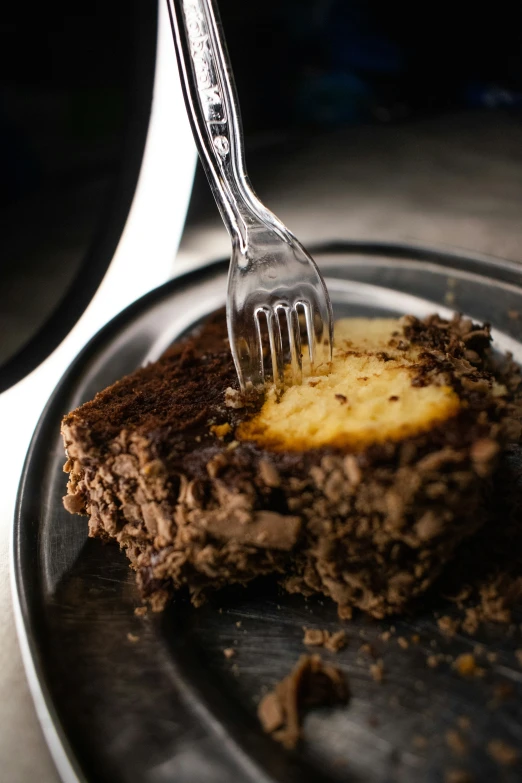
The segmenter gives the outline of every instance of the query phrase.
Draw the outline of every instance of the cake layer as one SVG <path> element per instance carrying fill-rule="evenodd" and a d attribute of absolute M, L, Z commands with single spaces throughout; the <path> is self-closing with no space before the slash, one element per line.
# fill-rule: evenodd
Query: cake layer
<path fill-rule="evenodd" d="M 425 385 L 415 382 L 423 365 L 420 346 L 405 343 L 397 319 L 361 319 L 342 319 L 335 324 L 335 342 L 330 373 L 326 375 L 307 378 L 303 384 L 288 387 L 281 397 L 271 388 L 260 412 L 239 427 L 237 437 L 241 440 L 253 440 L 261 446 L 272 449 L 296 451 L 330 446 L 359 451 L 375 443 L 402 439 L 427 430 L 456 414 L 460 406 L 459 397 L 451 386 L 443 383 Z"/>
<path fill-rule="evenodd" d="M 510 363 L 498 370 L 490 352 L 489 329 L 456 317 L 450 323 L 434 316 L 423 321 L 408 317 L 399 322 L 343 322 L 338 326 L 333 373 L 287 391 L 279 404 L 269 394 L 266 400 L 242 399 L 227 342 L 224 315 L 219 313 L 196 334 L 177 345 L 157 362 L 122 379 L 64 418 L 62 429 L 68 456 L 69 485 L 64 504 L 69 511 L 89 514 L 90 535 L 115 539 L 127 552 L 144 597 L 160 609 L 174 589 L 188 588 L 194 604 L 201 603 L 210 592 L 230 583 L 245 584 L 261 574 L 275 574 L 286 590 L 327 595 L 338 604 L 340 616 L 349 616 L 354 606 L 378 617 L 401 610 L 431 586 L 462 540 L 474 533 L 485 521 L 485 503 L 502 450 L 520 435 L 515 394 L 519 376 Z M 276 438 L 256 438 L 279 425 Z M 308 413 L 299 413 L 300 397 L 307 398 Z"/>

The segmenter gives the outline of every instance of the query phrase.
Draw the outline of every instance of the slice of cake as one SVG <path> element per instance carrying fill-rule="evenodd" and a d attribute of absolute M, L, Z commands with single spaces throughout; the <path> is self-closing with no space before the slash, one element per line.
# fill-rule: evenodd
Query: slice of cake
<path fill-rule="evenodd" d="M 491 353 L 489 328 L 458 317 L 449 322 L 433 316 L 423 321 L 409 316 L 399 320 L 346 319 L 336 323 L 333 363 L 327 374 L 309 378 L 278 396 L 269 390 L 264 400 L 244 399 L 239 392 L 221 312 L 196 334 L 175 345 L 162 359 L 122 379 L 64 418 L 62 428 L 67 453 L 68 493 L 63 502 L 70 512 L 88 514 L 90 535 L 115 540 L 126 550 L 143 596 L 159 610 L 174 590 L 187 587 L 196 606 L 210 592 L 232 583 L 245 584 L 261 574 L 276 574 L 287 590 L 306 594 L 321 593 L 336 601 L 340 616 L 348 617 L 355 606 L 377 617 L 403 610 L 411 600 L 428 589 L 463 539 L 471 535 L 486 521 L 485 504 L 502 451 L 521 435 L 515 396 L 518 372 L 508 360 L 501 369 Z"/>

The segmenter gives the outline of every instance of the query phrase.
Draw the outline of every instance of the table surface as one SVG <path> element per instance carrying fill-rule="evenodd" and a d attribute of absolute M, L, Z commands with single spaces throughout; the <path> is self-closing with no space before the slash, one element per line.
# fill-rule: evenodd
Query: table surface
<path fill-rule="evenodd" d="M 285 138 L 274 147 L 252 151 L 250 173 L 258 193 L 305 244 L 337 239 L 400 242 L 495 256 L 522 262 L 522 229 L 520 223 L 522 193 L 522 124 L 514 117 L 495 114 L 470 114 L 396 126 L 347 129 L 305 139 Z M 42 783 L 57 783 L 59 779 L 43 738 L 26 680 L 15 631 L 9 577 L 10 520 L 0 520 L 0 621 L 3 632 L 0 648 L 0 765 L 5 783 L 26 783 L 35 779 Z M 180 272 L 229 253 L 229 241 L 202 177 L 199 173 L 176 265 Z"/>

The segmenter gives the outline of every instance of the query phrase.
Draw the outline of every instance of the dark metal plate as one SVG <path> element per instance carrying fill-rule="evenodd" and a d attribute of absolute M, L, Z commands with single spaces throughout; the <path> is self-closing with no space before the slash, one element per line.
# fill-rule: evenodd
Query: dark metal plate
<path fill-rule="evenodd" d="M 488 627 L 477 641 L 458 635 L 449 641 L 441 635 L 430 613 L 394 623 L 397 637 L 418 634 L 421 640 L 404 651 L 392 640 L 384 644 L 379 635 L 390 626 L 360 617 L 345 625 L 351 643 L 337 655 L 324 653 L 347 673 L 353 697 L 346 708 L 314 711 L 305 720 L 305 739 L 297 751 L 287 753 L 261 732 L 254 712 L 262 692 L 286 675 L 303 650 L 302 625 L 339 629 L 334 607 L 329 602 L 286 595 L 267 585 L 216 595 L 211 604 L 197 611 L 180 598 L 161 616 L 139 618 L 132 613 L 139 600 L 124 557 L 114 546 L 87 539 L 86 519 L 65 513 L 60 500 L 65 491 L 64 456 L 59 430 L 61 416 L 143 362 L 157 357 L 172 340 L 225 301 L 226 267 L 224 261 L 171 282 L 142 299 L 114 320 L 88 345 L 59 384 L 40 421 L 28 455 L 20 488 L 15 529 L 15 569 L 22 644 L 35 701 L 63 778 L 128 783 L 259 781 L 285 783 L 312 781 L 351 781 L 355 783 L 443 781 L 448 769 L 468 769 L 474 781 L 521 780 L 521 767 L 502 768 L 487 754 L 486 743 L 496 737 L 515 747 L 522 745 L 522 673 L 513 652 L 522 646 L 520 628 Z M 522 359 L 522 277 L 514 265 L 425 253 L 398 247 L 335 246 L 314 252 L 326 275 L 337 316 L 415 314 L 456 309 L 493 324 L 498 347 Z M 478 640 L 497 657 L 481 680 L 462 680 L 446 662 L 434 671 L 426 666 L 426 657 L 434 652 L 456 655 L 471 651 Z M 381 685 L 371 680 L 368 658 L 358 652 L 361 643 L 370 641 L 385 659 L 386 680 Z M 445 732 L 456 728 L 459 716 L 469 717 L 470 730 L 461 730 L 469 749 L 460 757 L 449 748 Z M 513 689 L 512 697 L 493 707 L 494 687 L 505 682 Z M 238 655 L 227 661 L 222 649 L 234 646 Z"/>

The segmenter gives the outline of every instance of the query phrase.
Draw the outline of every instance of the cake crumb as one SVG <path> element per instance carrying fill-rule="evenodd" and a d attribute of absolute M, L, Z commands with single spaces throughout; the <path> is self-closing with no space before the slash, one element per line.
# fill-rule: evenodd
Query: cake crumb
<path fill-rule="evenodd" d="M 513 309 L 509 309 L 511 310 L 508 310 L 508 317 L 512 320 L 517 320 L 519 319 L 520 315 L 519 311 Z"/>
<path fill-rule="evenodd" d="M 426 663 L 428 667 L 434 669 L 438 667 L 440 662 L 440 655 L 431 655 L 426 658 Z"/>
<path fill-rule="evenodd" d="M 408 640 L 404 637 L 400 636 L 402 637 L 398 637 L 397 642 L 402 649 L 408 649 L 409 645 L 409 644 Z"/>
<path fill-rule="evenodd" d="M 232 388 L 233 387 L 228 387 L 225 391 L 225 406 L 235 409 L 240 409 L 245 407 L 245 401 L 240 391 Z"/>
<path fill-rule="evenodd" d="M 345 631 L 341 630 L 333 633 L 328 634 L 326 639 L 324 645 L 326 649 L 332 652 L 337 652 L 344 648 L 347 644 L 347 636 Z"/>
<path fill-rule="evenodd" d="M 230 659 L 235 656 L 236 652 L 234 648 L 232 647 L 228 647 L 230 648 L 224 648 L 223 651 L 225 658 Z"/>
<path fill-rule="evenodd" d="M 454 663 L 454 667 L 461 676 L 468 677 L 476 676 L 477 668 L 476 660 L 473 654 L 468 653 L 466 654 L 462 654 L 457 657 Z"/>
<path fill-rule="evenodd" d="M 414 735 L 412 739 L 412 743 L 415 747 L 419 749 L 423 749 L 427 747 L 428 746 L 428 742 L 427 738 L 423 735 Z"/>
<path fill-rule="evenodd" d="M 468 750 L 468 745 L 459 732 L 453 729 L 447 731 L 445 736 L 447 745 L 452 751 L 454 753 L 458 755 L 465 755 Z"/>
<path fill-rule="evenodd" d="M 463 730 L 469 730 L 471 726 L 471 722 L 468 716 L 463 715 L 458 717 L 457 722 L 458 726 Z"/>
<path fill-rule="evenodd" d="M 275 688 L 264 696 L 258 707 L 258 716 L 264 731 L 289 750 L 295 748 L 301 736 L 301 722 L 304 709 L 315 706 L 331 706 L 335 704 L 347 704 L 349 697 L 348 686 L 345 677 L 339 669 L 324 664 L 318 655 L 310 656 L 306 655 L 301 657 L 290 674 L 278 683 Z"/>
<path fill-rule="evenodd" d="M 128 634 L 127 632 L 127 637 L 128 641 L 132 643 L 136 643 L 138 642 L 140 637 L 137 635 L 133 634 L 129 632 Z"/>
<path fill-rule="evenodd" d="M 446 772 L 444 779 L 445 783 L 473 783 L 473 779 L 471 775 L 466 770 L 458 769 L 451 769 Z"/>
<path fill-rule="evenodd" d="M 489 742 L 487 746 L 488 754 L 498 763 L 503 766 L 512 766 L 516 764 L 519 758 L 517 750 L 502 740 L 498 739 L 494 739 Z"/>
<path fill-rule="evenodd" d="M 512 684 L 507 682 L 503 682 L 495 685 L 493 689 L 493 701 L 488 705 L 494 708 L 503 702 L 511 698 L 514 694 L 514 688 Z"/>
<path fill-rule="evenodd" d="M 465 616 L 462 622 L 462 630 L 466 633 L 471 636 L 475 635 L 477 633 L 480 623 L 480 614 L 476 608 L 472 607 L 465 610 Z"/>
<path fill-rule="evenodd" d="M 420 643 L 420 638 L 419 634 L 413 634 L 410 638 L 411 643 L 416 645 Z"/>
<path fill-rule="evenodd" d="M 382 683 L 384 678 L 384 665 L 382 659 L 378 659 L 376 662 L 371 664 L 369 668 L 370 674 L 374 681 L 379 682 L 377 683 Z"/>
<path fill-rule="evenodd" d="M 303 643 L 308 646 L 322 646 L 331 652 L 338 652 L 346 646 L 347 642 L 347 636 L 345 631 L 341 630 L 331 633 L 325 630 L 309 628 L 303 627 L 304 632 Z"/>
<path fill-rule="evenodd" d="M 459 625 L 458 621 L 454 619 L 447 615 L 444 615 L 437 620 L 437 624 L 442 633 L 450 637 L 454 636 L 457 631 L 458 631 Z"/>
<path fill-rule="evenodd" d="M 304 630 L 303 643 L 308 646 L 323 646 L 324 642 L 324 631 L 319 629 L 309 628 L 304 627 L 303 630 Z"/>
<path fill-rule="evenodd" d="M 139 606 L 134 609 L 134 614 L 137 616 L 142 617 L 147 615 L 148 611 L 148 607 L 146 606 Z"/>
<path fill-rule="evenodd" d="M 220 425 L 211 425 L 210 430 L 218 439 L 222 439 L 232 431 L 231 425 L 227 422 Z"/>
<path fill-rule="evenodd" d="M 385 642 L 389 641 L 389 640 L 391 637 L 391 633 L 390 631 L 386 631 L 382 633 L 380 638 Z"/>

